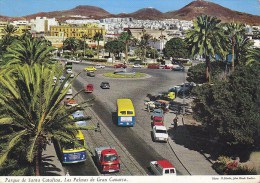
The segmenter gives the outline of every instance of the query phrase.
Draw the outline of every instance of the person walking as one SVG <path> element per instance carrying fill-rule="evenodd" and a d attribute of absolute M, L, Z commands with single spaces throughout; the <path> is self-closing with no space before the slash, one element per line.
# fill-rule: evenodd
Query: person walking
<path fill-rule="evenodd" d="M 176 129 L 178 125 L 178 119 L 177 114 L 176 116 L 173 120 L 174 129 Z"/>

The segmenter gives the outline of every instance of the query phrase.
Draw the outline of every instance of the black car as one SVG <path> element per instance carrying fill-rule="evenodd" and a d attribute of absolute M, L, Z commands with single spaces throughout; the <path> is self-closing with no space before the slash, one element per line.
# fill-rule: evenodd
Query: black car
<path fill-rule="evenodd" d="M 185 68 L 182 66 L 177 66 L 179 67 L 172 68 L 172 71 L 185 71 Z"/>
<path fill-rule="evenodd" d="M 186 83 L 182 85 L 178 92 L 178 96 L 181 97 L 190 95 L 191 92 L 193 88 L 194 84 L 192 83 Z"/>
<path fill-rule="evenodd" d="M 95 73 L 93 72 L 87 72 L 87 76 L 91 77 L 95 77 Z"/>
<path fill-rule="evenodd" d="M 109 82 L 102 82 L 100 86 L 102 89 L 110 89 L 110 85 Z"/>

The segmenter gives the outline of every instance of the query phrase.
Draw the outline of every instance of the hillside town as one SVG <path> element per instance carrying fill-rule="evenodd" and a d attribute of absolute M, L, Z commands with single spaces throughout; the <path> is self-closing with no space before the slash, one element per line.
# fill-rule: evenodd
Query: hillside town
<path fill-rule="evenodd" d="M 4 36 L 5 32 L 4 30 L 9 24 L 14 26 L 16 30 L 14 35 L 21 36 L 24 32 L 28 31 L 35 37 L 44 37 L 51 42 L 54 47 L 59 48 L 63 46 L 63 41 L 67 38 L 74 37 L 82 40 L 83 35 L 87 35 L 86 43 L 91 47 L 96 47 L 98 42 L 93 42 L 92 38 L 94 37 L 95 33 L 100 32 L 103 36 L 104 40 L 100 41 L 100 45 L 104 46 L 106 41 L 110 40 L 117 39 L 119 35 L 127 29 L 131 30 L 132 35 L 137 39 L 140 39 L 144 30 L 153 37 L 157 39 L 157 41 L 153 43 L 157 50 L 163 50 L 165 43 L 172 38 L 177 37 L 184 38 L 185 31 L 191 29 L 193 25 L 193 21 L 180 20 L 176 19 L 154 20 L 138 20 L 130 17 L 126 18 L 106 18 L 99 20 L 91 19 L 87 19 L 80 15 L 72 16 L 76 19 L 69 19 L 62 22 L 58 22 L 55 18 L 37 17 L 35 19 L 27 20 L 19 20 L 8 22 L 0 22 L 0 38 Z M 248 37 L 254 41 L 254 47 L 260 47 L 260 42 L 259 38 L 260 26 L 253 26 L 247 25 L 246 28 Z"/>

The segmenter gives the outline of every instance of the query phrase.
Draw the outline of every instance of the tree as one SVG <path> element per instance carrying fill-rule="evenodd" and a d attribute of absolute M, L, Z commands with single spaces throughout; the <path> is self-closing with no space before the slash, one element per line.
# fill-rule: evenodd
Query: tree
<path fill-rule="evenodd" d="M 140 41 L 138 45 L 139 49 L 140 48 L 142 52 L 142 61 L 144 62 L 146 58 L 146 51 L 149 45 L 149 41 L 151 40 L 152 36 L 149 34 L 145 33 L 145 31 L 144 31 Z"/>
<path fill-rule="evenodd" d="M 121 53 L 124 49 L 125 45 L 124 42 L 117 40 L 112 40 L 114 41 L 110 41 L 105 44 L 105 47 L 106 51 L 113 53 L 113 55 L 117 55 L 118 57 L 119 53 Z"/>
<path fill-rule="evenodd" d="M 206 62 L 206 77 L 209 82 L 211 82 L 210 73 L 210 58 L 214 58 L 217 50 L 220 55 L 222 55 L 224 51 L 220 44 L 224 39 L 223 33 L 223 29 L 219 26 L 221 21 L 215 17 L 213 17 L 205 15 L 202 15 L 197 17 L 197 18 L 194 22 L 194 28 L 191 30 L 187 31 L 186 43 L 187 43 L 190 49 L 193 56 L 198 54 L 201 55 L 205 56 Z"/>
<path fill-rule="evenodd" d="M 17 30 L 17 28 L 13 25 L 9 24 L 5 27 L 7 28 L 4 28 L 4 31 L 5 35 L 12 36 Z"/>
<path fill-rule="evenodd" d="M 228 80 L 216 82 L 214 85 L 204 84 L 200 87 L 196 87 L 195 92 L 196 96 L 194 110 L 194 116 L 197 120 L 201 121 L 203 125 L 210 133 L 213 137 L 217 137 L 222 143 L 224 143 L 230 147 L 236 149 L 236 147 L 247 150 L 255 144 L 255 145 L 260 136 L 260 132 L 259 128 L 260 124 L 260 112 L 259 108 L 260 94 L 259 88 L 260 78 L 260 65 L 255 63 L 253 66 L 239 66 L 228 78 Z"/>
<path fill-rule="evenodd" d="M 259 65 L 260 52 L 260 48 L 251 48 L 250 50 L 249 48 L 248 54 L 246 56 L 246 61 L 247 59 L 246 63 L 247 65 L 251 65 L 252 63 L 257 62 Z"/>
<path fill-rule="evenodd" d="M 189 57 L 189 53 L 187 45 L 183 40 L 184 39 L 178 38 L 173 38 L 168 41 L 167 41 L 165 46 L 164 53 L 167 57 L 180 58 L 187 58 Z"/>
<path fill-rule="evenodd" d="M 223 28 L 226 29 L 225 33 L 227 36 L 229 40 L 230 45 L 229 50 L 231 46 L 232 59 L 231 57 L 232 68 L 232 72 L 234 72 L 235 66 L 235 60 L 236 60 L 238 61 L 239 53 L 240 53 L 240 49 L 239 42 L 245 42 L 246 40 L 244 39 L 245 31 L 245 25 L 243 24 L 237 23 L 233 23 L 233 22 L 228 24 Z M 236 59 L 235 58 L 235 54 L 236 55 Z M 239 38 L 240 40 L 240 41 L 238 40 Z M 242 38 L 243 40 L 240 39 Z"/>
<path fill-rule="evenodd" d="M 74 37 L 69 37 L 71 38 L 67 38 L 64 42 L 63 49 L 66 50 L 70 50 L 72 53 L 74 55 L 79 46 L 79 40 Z"/>
<path fill-rule="evenodd" d="M 125 45 L 125 62 L 128 62 L 128 47 L 130 43 L 133 39 L 133 37 L 131 31 L 129 29 L 125 32 L 122 32 L 119 37 L 119 40 L 123 41 Z"/>
<path fill-rule="evenodd" d="M 4 91 L 0 97 L 0 126 L 1 138 L 6 140 L 6 144 L 1 151 L 0 160 L 0 166 L 9 159 L 12 152 L 17 151 L 24 154 L 24 158 L 35 167 L 35 175 L 40 175 L 40 168 L 42 153 L 43 149 L 50 139 L 56 139 L 62 142 L 66 142 L 75 141 L 78 128 L 74 123 L 76 121 L 68 117 L 79 108 L 76 107 L 68 108 L 61 104 L 71 84 L 64 88 L 65 83 L 69 80 L 69 75 L 59 86 L 57 83 L 53 86 L 54 69 L 43 65 L 35 64 L 31 66 L 27 64 L 23 66 L 15 65 L 5 70 L 5 74 L 0 75 L 1 89 Z M 81 103 L 81 107 L 84 107 L 85 103 Z"/>
<path fill-rule="evenodd" d="M 51 55 L 50 52 L 54 50 L 54 48 L 49 46 L 48 47 L 48 42 L 40 40 L 36 38 L 28 37 L 24 37 L 24 39 L 18 39 L 12 42 L 12 44 L 7 48 L 7 52 L 4 54 L 4 58 L 8 64 L 25 64 L 32 65 L 36 63 L 48 63 Z"/>
<path fill-rule="evenodd" d="M 103 37 L 102 33 L 98 32 L 96 32 L 93 38 L 96 42 L 97 41 L 98 44 L 97 49 L 97 55 L 99 59 L 99 55 L 100 45 L 99 46 L 100 41 L 104 40 L 103 39 Z"/>
<path fill-rule="evenodd" d="M 156 54 L 158 58 L 158 53 L 156 49 L 155 44 L 158 40 L 159 41 L 160 40 L 155 37 L 152 37 L 151 41 L 153 42 L 153 48 L 154 46 L 153 53 L 153 57 L 155 61 L 156 56 L 155 56 Z"/>

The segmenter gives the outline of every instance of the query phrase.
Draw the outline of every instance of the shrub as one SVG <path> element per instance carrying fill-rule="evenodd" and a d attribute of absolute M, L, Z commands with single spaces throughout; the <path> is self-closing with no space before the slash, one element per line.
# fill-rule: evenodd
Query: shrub
<path fill-rule="evenodd" d="M 230 163 L 234 162 L 232 161 L 235 161 L 230 158 L 225 156 L 220 156 L 216 162 L 212 166 L 218 174 L 225 175 L 257 175 L 256 169 L 253 167 L 249 167 L 248 165 L 244 165 L 238 164 L 238 166 L 233 168 L 228 168 Z"/>

